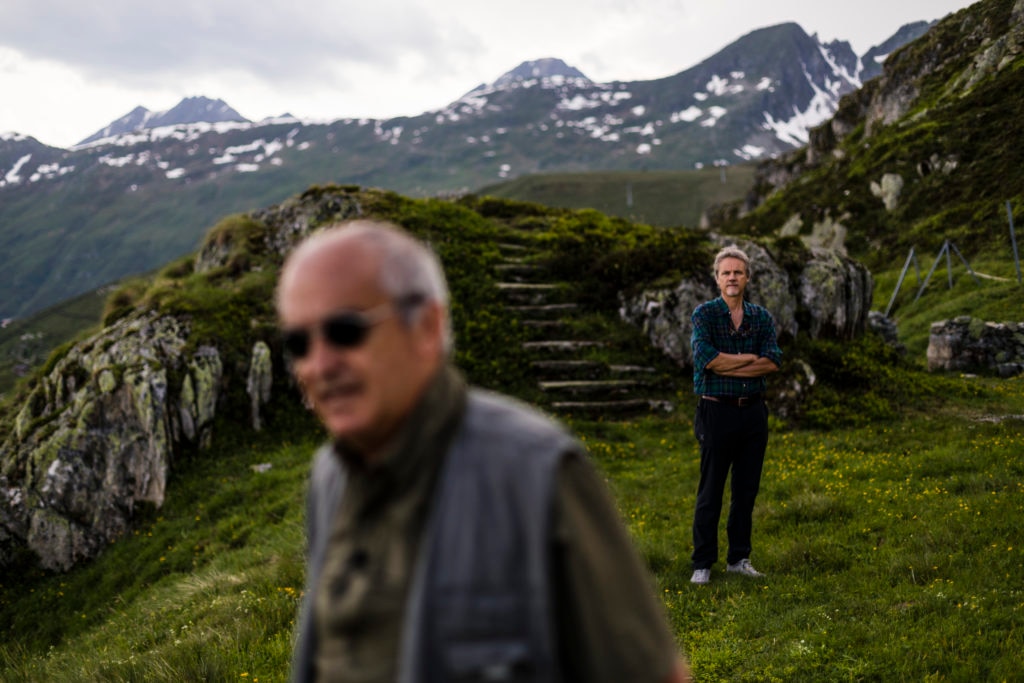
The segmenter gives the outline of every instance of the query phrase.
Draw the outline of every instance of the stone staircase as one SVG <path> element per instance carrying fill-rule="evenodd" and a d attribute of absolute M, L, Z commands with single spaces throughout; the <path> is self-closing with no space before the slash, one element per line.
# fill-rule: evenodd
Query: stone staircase
<path fill-rule="evenodd" d="M 515 236 L 498 245 L 503 258 L 495 270 L 499 281 L 497 286 L 506 302 L 506 309 L 524 327 L 528 341 L 522 344 L 530 359 L 530 369 L 543 398 L 542 406 L 552 412 L 590 417 L 619 416 L 671 411 L 674 407 L 671 401 L 658 396 L 667 394 L 656 368 L 618 363 L 608 360 L 616 355 L 607 342 L 600 339 L 587 339 L 579 329 L 580 307 L 572 298 L 572 289 L 568 283 L 555 281 L 542 260 L 540 249 L 513 240 Z"/>

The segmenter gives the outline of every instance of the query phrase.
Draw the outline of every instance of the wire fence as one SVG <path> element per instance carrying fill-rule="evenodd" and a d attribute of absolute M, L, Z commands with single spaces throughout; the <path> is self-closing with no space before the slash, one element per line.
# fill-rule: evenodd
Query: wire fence
<path fill-rule="evenodd" d="M 917 258 L 916 249 L 911 247 L 885 311 L 884 316 L 889 318 L 911 265 L 915 267 L 919 287 L 914 302 L 922 296 L 936 270 L 945 257 L 949 288 L 953 289 L 953 274 L 952 253 L 956 254 L 976 283 L 980 284 L 980 278 L 1008 282 L 1007 278 L 976 272 L 955 244 L 947 238 L 941 248 L 927 275 L 922 282 L 920 265 Z M 1006 208 L 1014 262 L 1018 284 L 1022 284 L 1022 277 L 1020 261 L 1015 233 L 1012 205 L 1009 199 L 1006 203 Z"/>

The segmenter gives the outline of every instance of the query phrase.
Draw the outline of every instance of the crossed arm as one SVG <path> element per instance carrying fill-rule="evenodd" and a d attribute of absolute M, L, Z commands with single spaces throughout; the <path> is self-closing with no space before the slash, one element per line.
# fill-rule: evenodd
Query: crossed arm
<path fill-rule="evenodd" d="M 706 368 L 720 375 L 732 377 L 747 378 L 760 377 L 778 371 L 779 367 L 771 360 L 765 357 L 761 357 L 751 353 L 729 354 L 721 352 L 707 364 Z"/>

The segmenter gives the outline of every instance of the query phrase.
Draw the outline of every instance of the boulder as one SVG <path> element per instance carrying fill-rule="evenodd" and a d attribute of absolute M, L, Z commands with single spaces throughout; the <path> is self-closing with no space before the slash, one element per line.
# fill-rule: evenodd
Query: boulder
<path fill-rule="evenodd" d="M 179 369 L 206 367 L 209 350 L 184 358 L 188 327 L 177 318 L 148 314 L 122 320 L 71 348 L 35 386 L 15 421 L 15 428 L 0 445 L 0 487 L 6 492 L 0 502 L 0 523 L 6 530 L 6 539 L 0 537 L 0 565 L 8 558 L 11 542 L 20 538 L 48 569 L 65 570 L 96 552 L 127 529 L 134 507 L 140 503 L 163 504 L 172 451 L 173 433 L 184 432 L 171 409 L 169 373 Z M 217 400 L 217 377 L 203 383 L 201 390 L 177 398 L 182 410 L 190 415 L 203 416 Z"/>
<path fill-rule="evenodd" d="M 747 289 L 748 300 L 766 307 L 773 316 L 780 339 L 793 338 L 802 330 L 813 338 L 853 339 L 865 332 L 873 290 L 873 280 L 867 268 L 847 257 L 843 251 L 814 247 L 808 249 L 809 257 L 796 270 L 783 268 L 764 247 L 748 241 L 716 238 L 719 245 L 736 244 L 750 256 L 752 277 Z M 673 289 L 648 289 L 637 296 L 623 299 L 619 313 L 623 319 L 641 328 L 653 345 L 683 367 L 691 368 L 693 360 L 690 338 L 692 331 L 691 315 L 697 305 L 720 295 L 709 271 L 707 278 L 680 281 Z M 772 386 L 773 409 L 782 419 L 797 418 L 805 395 L 816 382 L 815 371 L 805 361 L 795 359 L 789 372 Z"/>
<path fill-rule="evenodd" d="M 748 241 L 716 238 L 720 244 L 735 243 L 750 256 L 752 276 L 747 289 L 748 300 L 766 307 L 773 316 L 780 338 L 794 337 L 803 329 L 813 338 L 851 339 L 865 332 L 873 291 L 873 280 L 867 268 L 835 250 L 810 248 L 810 257 L 795 276 L 778 264 L 764 247 Z M 619 313 L 621 318 L 643 329 L 654 346 L 683 366 L 692 365 L 692 352 L 689 341 L 692 330 L 690 318 L 696 306 L 720 295 L 710 273 L 707 278 L 680 281 L 673 289 L 648 289 L 636 296 L 622 299 Z"/>
<path fill-rule="evenodd" d="M 1011 377 L 1024 372 L 1024 322 L 988 322 L 968 316 L 961 316 L 951 320 L 932 322 L 927 353 L 927 364 L 930 371 L 960 371 L 993 373 L 1001 377 Z"/>

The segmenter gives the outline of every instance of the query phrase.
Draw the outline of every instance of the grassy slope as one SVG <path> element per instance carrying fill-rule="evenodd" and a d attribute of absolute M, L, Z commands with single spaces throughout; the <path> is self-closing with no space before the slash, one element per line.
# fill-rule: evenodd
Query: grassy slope
<path fill-rule="evenodd" d="M 741 198 L 752 184 L 753 165 L 738 165 L 729 167 L 687 171 L 616 172 L 539 174 L 525 176 L 512 181 L 482 188 L 478 194 L 539 203 L 548 206 L 578 209 L 589 208 L 637 222 L 668 227 L 681 226 L 698 227 L 703 211 L 714 205 Z M 632 205 L 626 203 L 631 193 Z"/>
<path fill-rule="evenodd" d="M 937 410 L 909 412 L 900 419 L 833 431 L 774 431 L 756 518 L 755 559 L 770 578 L 756 583 L 716 573 L 710 588 L 689 585 L 689 525 L 699 467 L 687 408 L 672 416 L 619 423 L 580 422 L 575 425 L 613 489 L 623 515 L 648 562 L 678 638 L 692 660 L 699 681 L 1002 680 L 1014 678 L 1024 635 L 1017 578 L 1024 569 L 1024 550 L 1018 542 L 1017 521 L 1024 510 L 1023 465 L 1012 454 L 1021 452 L 1024 381 L 955 380 L 966 391 Z M 172 480 L 166 507 L 146 513 L 137 531 L 113 545 L 96 563 L 62 576 L 7 574 L 1 593 L 5 626 L 0 654 L 0 679 L 7 681 L 284 681 L 292 626 L 302 580 L 302 495 L 308 457 L 319 438 L 310 424 L 281 438 L 221 433 L 215 457 L 203 460 Z M 271 470 L 259 474 L 252 465 L 269 462 Z"/>
<path fill-rule="evenodd" d="M 1019 676 L 1019 654 L 1024 638 L 1018 577 L 1024 566 L 1016 520 L 1024 510 L 1023 466 L 1013 454 L 1024 450 L 1024 380 L 1003 383 L 963 380 L 982 396 L 949 401 L 927 412 L 914 410 L 896 420 L 831 431 L 775 432 L 772 436 L 755 523 L 755 564 L 770 574 L 765 581 L 752 582 L 716 572 L 708 590 L 688 584 L 689 525 L 698 474 L 698 458 L 687 415 L 604 428 L 589 445 L 610 478 L 624 515 L 653 569 L 679 639 L 692 658 L 698 681 L 1012 680 Z"/>

